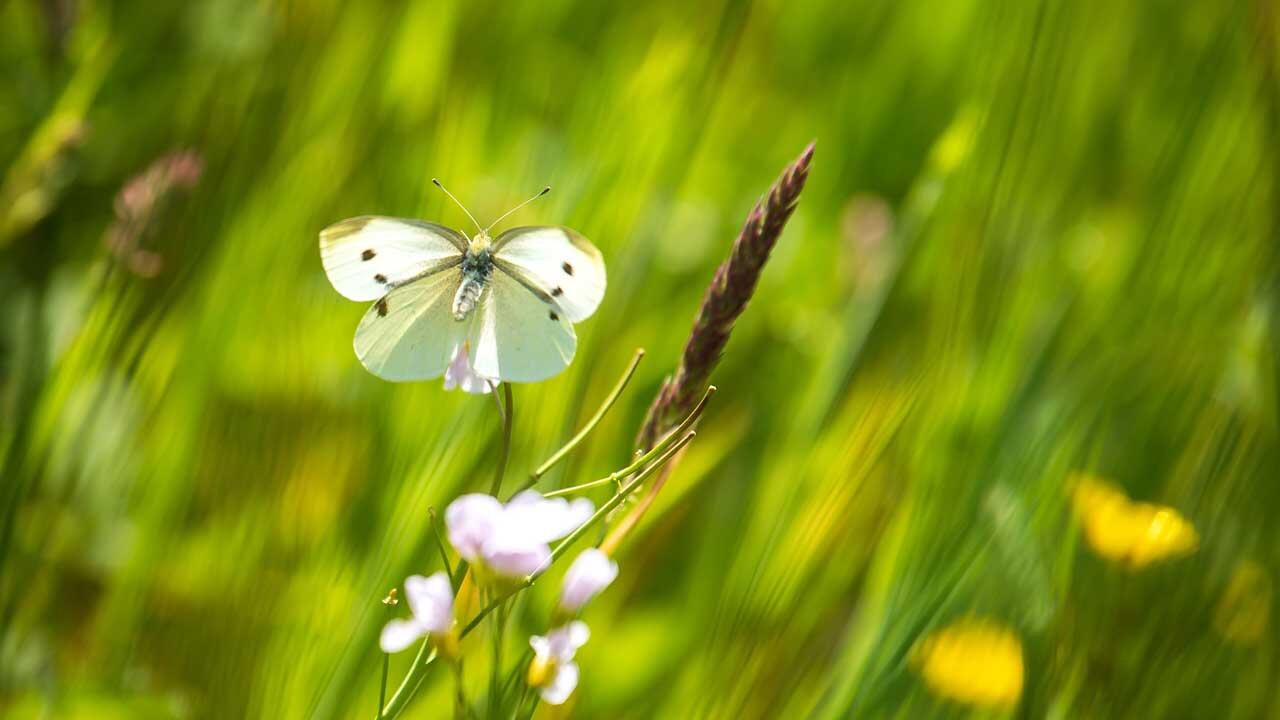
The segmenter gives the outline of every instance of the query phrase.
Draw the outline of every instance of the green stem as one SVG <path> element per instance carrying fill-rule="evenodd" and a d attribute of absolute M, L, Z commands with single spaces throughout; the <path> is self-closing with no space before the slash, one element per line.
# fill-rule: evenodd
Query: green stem
<path fill-rule="evenodd" d="M 496 614 L 492 620 L 492 657 L 489 692 L 488 716 L 495 719 L 498 715 L 498 711 L 502 704 L 502 693 L 501 672 L 506 620 L 507 618 L 506 605 L 502 601 L 506 598 L 498 598 L 499 605 Z"/>
<path fill-rule="evenodd" d="M 578 485 L 547 492 L 543 495 L 547 498 L 552 498 L 571 494 L 603 485 L 615 483 L 617 479 L 612 475 L 607 477 L 599 479 Z"/>
<path fill-rule="evenodd" d="M 646 351 L 641 348 L 635 351 L 631 361 L 621 377 L 604 400 L 599 408 L 589 421 L 581 428 L 577 434 L 532 472 L 522 489 L 526 489 L 534 484 L 581 443 L 586 437 L 601 421 L 605 415 L 616 402 L 631 379 Z"/>
<path fill-rule="evenodd" d="M 500 406 L 500 410 L 503 424 L 500 451 L 490 495 L 497 497 L 501 489 L 510 450 L 514 408 L 513 399 L 510 383 L 502 383 L 501 387 L 504 399 Z"/>
<path fill-rule="evenodd" d="M 454 570 L 451 565 L 442 535 L 440 531 L 438 520 L 434 508 L 428 508 L 429 519 L 438 550 L 442 560 L 443 566 L 449 578 L 452 588 L 455 578 Z"/>
<path fill-rule="evenodd" d="M 426 670 L 437 657 L 437 653 L 433 650 L 430 637 L 424 639 L 409 671 L 396 691 L 384 707 L 381 717 L 385 720 L 398 717 L 404 710 L 409 702 L 416 693 L 425 677 Z"/>
<path fill-rule="evenodd" d="M 467 705 L 464 680 L 464 669 L 463 658 L 459 657 L 455 665 L 455 720 L 462 720 L 466 718 L 470 715 Z"/>

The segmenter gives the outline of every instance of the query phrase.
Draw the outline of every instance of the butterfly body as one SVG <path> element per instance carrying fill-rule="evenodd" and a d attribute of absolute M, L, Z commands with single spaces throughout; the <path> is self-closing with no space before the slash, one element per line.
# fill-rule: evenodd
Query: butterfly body
<path fill-rule="evenodd" d="M 358 326 L 354 344 L 358 359 L 374 374 L 391 381 L 421 380 L 440 376 L 463 356 L 478 376 L 495 381 L 533 382 L 557 374 L 570 362 L 577 348 L 572 324 L 592 315 L 602 299 L 607 279 L 600 251 L 574 230 L 553 226 L 516 227 L 491 238 L 484 229 L 469 238 L 457 230 L 423 221 L 366 215 L 337 223 L 320 232 L 320 252 L 329 280 L 340 293 L 353 300 L 375 301 Z"/>
<path fill-rule="evenodd" d="M 491 242 L 487 233 L 482 231 L 471 240 L 461 265 L 462 278 L 452 304 L 452 313 L 455 321 L 463 321 L 479 302 L 494 269 L 494 264 L 489 248 Z"/>

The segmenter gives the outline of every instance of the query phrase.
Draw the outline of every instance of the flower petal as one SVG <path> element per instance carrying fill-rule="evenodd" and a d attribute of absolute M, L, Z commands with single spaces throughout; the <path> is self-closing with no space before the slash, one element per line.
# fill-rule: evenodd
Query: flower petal
<path fill-rule="evenodd" d="M 444 377 L 444 387 L 446 391 L 457 388 L 471 394 L 488 394 L 497 383 L 479 375 L 472 366 L 465 348 L 461 345 L 456 348 L 453 359 L 446 369 Z"/>
<path fill-rule="evenodd" d="M 550 644 L 547 638 L 543 636 L 539 636 L 535 635 L 530 637 L 530 646 L 534 651 L 536 657 L 545 660 L 550 658 Z"/>
<path fill-rule="evenodd" d="M 408 603 L 418 624 L 428 632 L 442 633 L 448 630 L 453 622 L 453 595 L 448 576 L 445 572 L 441 571 L 429 577 L 414 575 L 406 579 L 405 587 Z"/>
<path fill-rule="evenodd" d="M 543 570 L 550 562 L 550 548 L 544 543 L 517 543 L 518 538 L 500 538 L 486 543 L 483 550 L 483 558 L 486 565 L 497 574 L 511 578 L 521 578 Z"/>
<path fill-rule="evenodd" d="M 551 705 L 561 705 L 569 698 L 576 688 L 579 680 L 579 670 L 576 664 L 571 663 L 556 666 L 556 675 L 549 684 L 540 690 L 543 701 Z"/>
<path fill-rule="evenodd" d="M 474 562 L 481 558 L 483 546 L 493 535 L 501 523 L 503 512 L 502 504 L 492 496 L 476 493 L 461 496 L 453 501 L 446 510 L 446 522 L 449 540 L 462 557 L 469 562 Z"/>
<path fill-rule="evenodd" d="M 390 653 L 398 652 L 408 647 L 416 640 L 425 634 L 425 630 L 416 621 L 396 618 L 391 620 L 384 626 L 380 638 L 380 645 L 383 652 Z"/>
<path fill-rule="evenodd" d="M 570 502 L 563 498 L 545 499 L 533 491 L 526 491 L 516 496 L 504 509 L 502 522 L 499 533 L 516 537 L 528 542 L 548 543 L 568 535 L 588 520 L 594 511 L 593 502 L 582 497 Z"/>
<path fill-rule="evenodd" d="M 589 628 L 583 621 L 575 621 L 551 631 L 547 636 L 548 650 L 557 663 L 567 663 L 573 659 L 577 650 L 587 642 L 590 636 Z"/>
<path fill-rule="evenodd" d="M 571 613 L 576 612 L 593 597 L 614 581 L 619 571 L 617 563 L 609 558 L 607 554 L 597 548 L 588 548 L 578 555 L 566 573 L 564 579 L 560 601 L 560 608 Z"/>

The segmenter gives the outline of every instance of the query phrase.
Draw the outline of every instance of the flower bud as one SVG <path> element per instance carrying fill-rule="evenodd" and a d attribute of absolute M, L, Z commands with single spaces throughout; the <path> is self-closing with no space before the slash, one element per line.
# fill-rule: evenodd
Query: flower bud
<path fill-rule="evenodd" d="M 597 548 L 589 548 L 578 555 L 566 573 L 558 609 L 565 614 L 573 614 L 580 610 L 590 599 L 610 585 L 619 572 L 617 563 L 610 559 L 607 554 Z"/>

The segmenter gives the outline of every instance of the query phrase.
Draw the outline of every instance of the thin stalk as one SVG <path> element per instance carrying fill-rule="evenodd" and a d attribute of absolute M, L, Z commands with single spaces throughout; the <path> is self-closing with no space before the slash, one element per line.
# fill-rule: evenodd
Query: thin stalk
<path fill-rule="evenodd" d="M 582 484 L 545 493 L 543 497 L 552 498 L 571 494 L 603 485 L 615 483 L 618 479 L 611 475 L 611 476 L 595 480 Z"/>
<path fill-rule="evenodd" d="M 430 637 L 424 639 L 409 671 L 396 691 L 384 707 L 381 715 L 384 720 L 398 717 L 404 710 L 419 688 L 425 676 L 426 669 L 436 659 L 437 654 L 432 646 Z"/>
<path fill-rule="evenodd" d="M 629 364 L 620 378 L 591 419 L 581 428 L 577 434 L 532 472 L 523 489 L 534 485 L 538 480 L 576 448 L 601 421 L 605 415 L 616 402 L 631 379 L 646 351 L 641 348 L 636 350 Z"/>
<path fill-rule="evenodd" d="M 378 709 L 375 718 L 381 718 L 382 712 L 385 702 L 386 690 L 389 667 L 389 654 L 384 652 L 382 665 L 378 705 Z"/>
<path fill-rule="evenodd" d="M 455 664 L 455 720 L 463 720 L 470 715 L 465 694 L 464 675 L 464 662 L 462 657 L 459 657 Z"/>
<path fill-rule="evenodd" d="M 389 668 L 389 654 L 383 651 L 383 655 L 377 713 L 374 718 L 381 718 L 385 704 L 386 690 Z M 382 602 L 389 618 L 392 615 L 394 608 L 398 603 L 396 598 L 397 592 L 393 587 Z"/>
<path fill-rule="evenodd" d="M 495 497 L 499 494 L 506 469 L 510 448 L 514 410 L 513 399 L 510 383 L 501 383 L 504 399 L 500 406 L 503 426 L 501 443 L 498 461 L 495 470 L 495 474 L 490 494 Z"/>
<path fill-rule="evenodd" d="M 705 408 L 707 403 L 716 390 L 715 386 L 709 386 L 697 404 L 681 424 L 667 434 L 647 452 L 638 454 L 631 464 L 605 477 L 576 486 L 546 493 L 545 497 L 554 497 L 610 483 L 617 483 L 620 492 L 624 484 L 623 480 L 646 465 L 653 459 L 662 453 L 679 437 L 690 430 Z"/>
<path fill-rule="evenodd" d="M 449 578 L 452 587 L 455 579 L 454 570 L 451 565 L 445 545 L 444 540 L 441 534 L 437 517 L 434 508 L 428 508 L 429 519 L 438 551 L 442 560 L 443 566 Z"/>
<path fill-rule="evenodd" d="M 532 687 L 526 687 L 525 693 L 523 693 L 517 706 L 517 714 L 514 716 L 520 720 L 527 720 L 532 717 L 537 707 L 539 700 L 538 694 Z"/>
<path fill-rule="evenodd" d="M 502 703 L 502 692 L 501 673 L 505 628 L 507 617 L 507 607 L 504 601 L 506 597 L 498 597 L 499 604 L 497 612 L 492 620 L 492 659 L 490 677 L 488 713 L 489 717 L 497 717 L 497 712 Z"/>
<path fill-rule="evenodd" d="M 463 638 L 473 630 L 493 611 L 497 608 L 509 597 L 530 586 L 577 540 L 612 511 L 615 507 L 696 436 L 695 432 L 691 431 L 673 443 L 669 443 L 665 440 L 659 445 L 669 445 L 661 455 L 600 507 L 591 517 L 552 549 L 550 556 L 545 566 L 536 572 L 529 575 L 485 606 L 463 628 L 459 634 L 459 639 Z"/>

